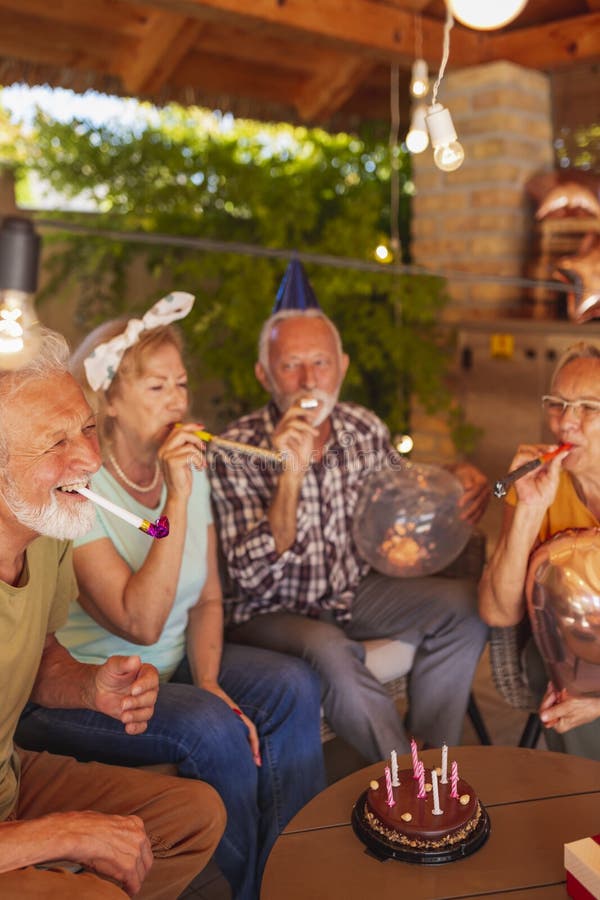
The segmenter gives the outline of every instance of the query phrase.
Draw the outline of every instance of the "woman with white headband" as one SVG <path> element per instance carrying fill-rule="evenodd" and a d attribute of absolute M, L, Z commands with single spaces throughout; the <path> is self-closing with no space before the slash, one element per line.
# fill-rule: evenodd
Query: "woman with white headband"
<path fill-rule="evenodd" d="M 174 293 L 158 302 L 142 319 L 111 321 L 93 331 L 73 357 L 73 373 L 94 392 L 91 401 L 96 408 L 104 464 L 91 483 L 102 496 L 148 520 L 166 514 L 171 525 L 168 538 L 154 541 L 104 510 L 98 510 L 95 528 L 75 544 L 74 559 L 81 599 L 72 607 L 67 625 L 57 636 L 80 661 L 100 663 L 110 655 L 137 653 L 157 666 L 162 680 L 154 715 L 143 735 L 130 736 L 106 716 L 83 710 L 53 710 L 29 705 L 21 720 L 16 740 L 24 747 L 125 765 L 175 763 L 181 776 L 203 780 L 214 786 L 224 800 L 229 820 L 215 857 L 238 900 L 256 900 L 265 860 L 276 836 L 300 807 L 325 786 L 319 726 L 320 694 L 318 680 L 308 665 L 292 657 L 239 645 L 223 645 L 221 592 L 203 445 L 196 433 L 198 424 L 182 424 L 188 409 L 187 376 L 181 354 L 181 338 L 170 323 L 188 314 L 194 299 L 190 294 Z"/>

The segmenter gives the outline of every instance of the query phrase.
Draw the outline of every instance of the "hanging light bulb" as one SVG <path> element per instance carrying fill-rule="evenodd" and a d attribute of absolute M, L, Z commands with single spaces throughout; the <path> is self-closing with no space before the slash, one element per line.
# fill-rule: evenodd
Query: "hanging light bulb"
<path fill-rule="evenodd" d="M 30 221 L 21 218 L 9 217 L 4 220 L 0 229 L 0 369 L 13 369 L 21 367 L 32 359 L 38 349 L 40 342 L 39 324 L 33 304 L 33 296 L 36 292 L 40 241 Z"/>
<path fill-rule="evenodd" d="M 420 103 L 415 106 L 412 114 L 410 128 L 405 139 L 406 145 L 410 153 L 414 154 L 418 154 L 424 151 L 427 147 L 429 143 L 429 137 L 426 122 L 426 115 L 427 109 L 424 103 Z"/>
<path fill-rule="evenodd" d="M 407 433 L 400 435 L 396 435 L 394 439 L 394 445 L 399 454 L 406 455 L 412 451 L 414 445 L 413 438 Z"/>
<path fill-rule="evenodd" d="M 413 61 L 410 89 L 411 95 L 417 98 L 423 98 L 427 93 L 429 89 L 429 79 L 427 62 L 423 58 L 418 58 Z"/>
<path fill-rule="evenodd" d="M 502 27 L 510 22 L 519 15 L 527 4 L 528 0 L 495 0 L 491 2 L 483 0 L 448 0 L 448 5 L 451 12 L 456 19 L 468 27 L 481 30 L 488 30 Z"/>
<path fill-rule="evenodd" d="M 443 171 L 450 172 L 458 169 L 464 160 L 464 151 L 462 145 L 458 142 L 456 133 L 450 113 L 441 103 L 437 102 L 428 107 L 426 121 L 434 152 L 433 155 L 436 166 Z"/>

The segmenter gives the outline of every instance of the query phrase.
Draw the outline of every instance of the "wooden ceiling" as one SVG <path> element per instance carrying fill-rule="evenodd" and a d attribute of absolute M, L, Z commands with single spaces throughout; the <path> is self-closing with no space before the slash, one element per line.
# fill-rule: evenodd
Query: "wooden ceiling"
<path fill-rule="evenodd" d="M 47 84 L 83 91 L 89 88 L 163 103 L 172 100 L 228 110 L 239 116 L 348 127 L 366 119 L 389 118 L 390 64 L 397 64 L 401 71 L 402 98 L 406 97 L 410 66 L 415 56 L 417 28 L 422 34 L 422 53 L 434 72 L 440 63 L 445 12 L 444 0 L 135 0 L 0 0 L 0 84 Z M 450 70 L 502 59 L 550 72 L 569 66 L 600 61 L 600 0 L 530 0 L 521 15 L 505 29 L 481 33 L 456 24 L 451 33 Z"/>

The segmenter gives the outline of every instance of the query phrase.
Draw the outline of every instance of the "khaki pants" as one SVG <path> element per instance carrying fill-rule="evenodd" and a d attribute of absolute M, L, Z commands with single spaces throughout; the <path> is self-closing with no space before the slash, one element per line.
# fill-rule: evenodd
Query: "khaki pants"
<path fill-rule="evenodd" d="M 121 815 L 135 814 L 143 820 L 152 846 L 154 862 L 137 897 L 147 900 L 175 900 L 210 859 L 221 837 L 225 823 L 224 806 L 214 789 L 202 782 L 95 763 L 80 763 L 68 757 L 19 750 L 22 766 L 20 792 L 13 818 L 24 820 L 37 818 L 49 813 L 90 810 Z M 88 871 L 75 873 L 58 868 L 45 870 L 28 867 L 0 875 L 0 896 L 6 900 L 80 900 L 84 898 L 92 900 L 123 900 L 127 895 L 121 887 Z"/>

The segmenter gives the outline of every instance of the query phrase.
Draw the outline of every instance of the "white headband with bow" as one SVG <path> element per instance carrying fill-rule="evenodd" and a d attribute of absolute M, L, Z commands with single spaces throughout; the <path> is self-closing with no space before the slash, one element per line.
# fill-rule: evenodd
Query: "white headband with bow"
<path fill-rule="evenodd" d="M 125 351 L 137 342 L 142 332 L 157 327 L 167 325 L 174 321 L 184 318 L 190 311 L 194 302 L 194 295 L 184 292 L 172 292 L 160 300 L 149 309 L 141 319 L 130 319 L 124 331 L 112 339 L 97 346 L 84 361 L 84 367 L 89 385 L 94 391 L 107 389 L 115 376 Z"/>

